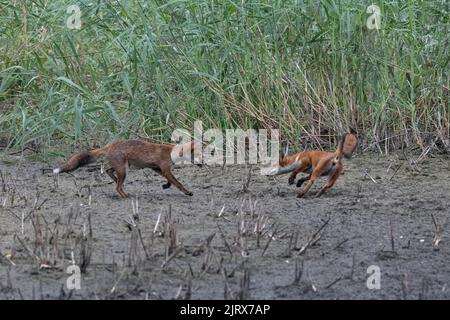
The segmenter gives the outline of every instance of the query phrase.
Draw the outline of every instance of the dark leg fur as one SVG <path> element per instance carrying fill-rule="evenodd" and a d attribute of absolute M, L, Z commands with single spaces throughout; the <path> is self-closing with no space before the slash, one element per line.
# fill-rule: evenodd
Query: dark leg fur
<path fill-rule="evenodd" d="M 296 187 L 301 187 L 305 181 L 308 181 L 311 177 L 311 175 L 308 175 L 308 176 L 300 178 L 297 182 L 296 185 Z"/>
<path fill-rule="evenodd" d="M 171 184 L 168 180 L 167 183 L 163 184 L 162 187 L 163 189 L 167 189 L 171 187 Z M 161 169 L 159 168 L 152 168 L 153 170 L 162 176 L 165 176 L 162 173 Z"/>
<path fill-rule="evenodd" d="M 114 171 L 116 171 L 112 168 L 110 168 L 106 170 L 106 173 L 112 178 L 115 183 L 117 183 L 117 177 L 114 175 Z"/>
<path fill-rule="evenodd" d="M 168 183 L 172 184 L 185 194 L 191 196 L 193 195 L 193 193 L 187 190 L 173 175 L 170 170 L 171 169 L 162 169 L 162 174 L 168 181 Z"/>

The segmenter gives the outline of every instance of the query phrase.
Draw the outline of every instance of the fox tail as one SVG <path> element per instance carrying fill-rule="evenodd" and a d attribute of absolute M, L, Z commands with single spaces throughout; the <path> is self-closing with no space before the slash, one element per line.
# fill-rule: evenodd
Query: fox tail
<path fill-rule="evenodd" d="M 53 173 L 57 174 L 64 172 L 69 172 L 93 162 L 97 156 L 107 153 L 108 146 L 105 147 L 101 148 L 90 151 L 87 151 L 75 154 L 71 157 L 70 157 L 68 161 L 60 167 L 53 169 Z"/>

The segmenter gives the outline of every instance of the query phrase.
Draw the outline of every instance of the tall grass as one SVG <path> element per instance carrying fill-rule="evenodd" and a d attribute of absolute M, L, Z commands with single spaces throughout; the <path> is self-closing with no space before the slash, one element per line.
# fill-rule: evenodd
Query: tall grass
<path fill-rule="evenodd" d="M 329 143 L 348 126 L 356 127 L 367 146 L 384 151 L 405 147 L 434 146 L 449 150 L 450 105 L 449 100 L 449 51 L 450 13 L 448 1 L 377 1 L 381 11 L 381 30 L 370 30 L 366 26 L 370 1 L 348 0 L 333 1 L 277 0 L 189 0 L 120 1 L 16 0 L 0 2 L 0 136 L 4 145 L 18 147 L 33 146 L 37 148 L 76 144 L 87 145 L 100 144 L 114 139 L 140 136 L 163 141 L 169 140 L 173 128 L 192 128 L 193 120 L 202 120 L 205 128 L 280 128 L 284 138 L 299 145 Z M 81 10 L 81 30 L 71 29 L 66 25 L 70 15 L 66 10 L 71 4 L 78 4 Z"/>

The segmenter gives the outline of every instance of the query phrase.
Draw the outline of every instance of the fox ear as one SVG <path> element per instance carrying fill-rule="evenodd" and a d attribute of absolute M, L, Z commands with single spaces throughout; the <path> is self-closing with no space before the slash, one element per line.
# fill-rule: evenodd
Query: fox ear
<path fill-rule="evenodd" d="M 357 134 L 355 130 L 353 128 L 349 127 L 349 133 L 355 135 Z"/>

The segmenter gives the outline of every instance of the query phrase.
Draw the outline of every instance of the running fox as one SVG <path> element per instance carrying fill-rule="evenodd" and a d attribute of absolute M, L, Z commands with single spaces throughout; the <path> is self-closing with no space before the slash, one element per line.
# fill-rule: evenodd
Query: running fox
<path fill-rule="evenodd" d="M 69 172 L 92 162 L 99 156 L 104 156 L 109 167 L 105 172 L 116 182 L 116 190 L 119 195 L 124 198 L 128 197 L 123 188 L 127 167 L 130 165 L 140 168 L 148 167 L 167 179 L 167 183 L 162 185 L 163 189 L 167 189 L 173 184 L 180 190 L 187 195 L 191 196 L 194 194 L 187 190 L 173 175 L 171 171 L 172 164 L 183 162 L 192 162 L 200 167 L 203 163 L 201 149 L 197 142 L 190 142 L 183 144 L 159 144 L 151 143 L 139 140 L 125 140 L 113 142 L 101 148 L 90 151 L 78 153 L 74 155 L 62 166 L 53 170 L 55 174 L 63 172 Z"/>
<path fill-rule="evenodd" d="M 342 157 L 350 159 L 357 145 L 357 138 L 355 130 L 350 128 L 348 133 L 345 133 L 341 139 L 335 152 L 318 151 L 316 150 L 300 152 L 290 156 L 287 155 L 287 149 L 284 154 L 280 154 L 279 163 L 268 172 L 267 175 L 277 175 L 292 172 L 288 180 L 289 185 L 294 184 L 297 174 L 301 172 L 309 173 L 308 176 L 300 178 L 297 182 L 297 187 L 301 187 L 304 182 L 308 181 L 303 190 L 298 193 L 297 197 L 300 198 L 306 194 L 316 179 L 321 176 L 329 176 L 327 183 L 317 192 L 316 197 L 320 196 L 328 189 L 332 187 L 342 171 Z"/>

